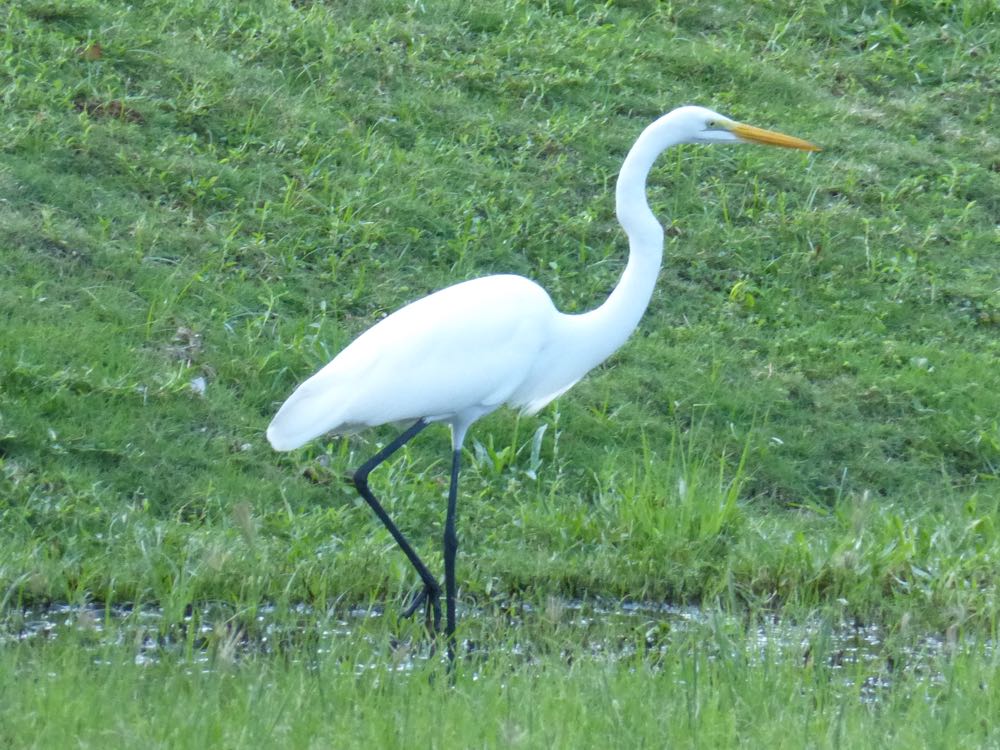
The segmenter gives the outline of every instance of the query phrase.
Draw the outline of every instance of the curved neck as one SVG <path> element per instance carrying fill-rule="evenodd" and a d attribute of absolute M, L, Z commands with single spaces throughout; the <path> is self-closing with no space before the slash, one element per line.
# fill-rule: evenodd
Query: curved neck
<path fill-rule="evenodd" d="M 646 193 L 646 178 L 660 152 L 680 141 L 671 136 L 667 115 L 647 127 L 630 150 L 620 171 L 616 191 L 616 215 L 629 240 L 630 253 L 627 264 L 617 285 L 603 304 L 592 311 L 577 316 L 580 333 L 587 337 L 594 365 L 604 360 L 625 342 L 637 325 L 650 301 L 661 265 L 664 239 L 663 229 L 648 205 Z"/>

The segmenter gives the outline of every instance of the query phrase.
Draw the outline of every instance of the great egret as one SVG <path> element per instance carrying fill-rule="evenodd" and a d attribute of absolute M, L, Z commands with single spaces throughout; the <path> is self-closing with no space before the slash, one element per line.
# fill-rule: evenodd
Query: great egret
<path fill-rule="evenodd" d="M 267 428 L 267 438 L 275 450 L 288 452 L 325 433 L 344 435 L 366 427 L 414 420 L 412 425 L 360 467 L 353 477 L 356 488 L 387 528 L 418 573 L 424 586 L 404 613 L 409 616 L 426 600 L 435 633 L 440 630 L 440 585 L 376 499 L 368 484 L 368 474 L 431 422 L 443 422 L 451 426 L 452 447 L 451 475 L 443 543 L 446 593 L 446 634 L 452 654 L 455 619 L 456 503 L 461 450 L 468 428 L 478 419 L 505 404 L 533 415 L 620 347 L 636 327 L 651 297 L 661 263 L 664 233 L 646 200 L 646 177 L 659 154 L 672 145 L 750 142 L 813 151 L 820 149 L 805 140 L 739 123 L 703 107 L 681 106 L 646 127 L 627 154 L 619 175 L 616 191 L 616 216 L 628 237 L 631 254 L 619 282 L 602 306 L 582 314 L 559 313 L 541 285 L 517 275 L 495 275 L 458 283 L 405 306 L 367 330 L 292 393 Z"/>

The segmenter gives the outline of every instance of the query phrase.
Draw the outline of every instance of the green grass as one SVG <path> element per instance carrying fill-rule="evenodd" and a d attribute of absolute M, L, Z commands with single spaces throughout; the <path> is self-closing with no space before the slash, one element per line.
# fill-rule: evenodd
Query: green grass
<path fill-rule="evenodd" d="M 701 103 L 748 122 L 804 137 L 825 147 L 814 156 L 760 148 L 679 148 L 664 154 L 650 178 L 651 205 L 668 229 L 665 270 L 640 330 L 617 355 L 534 419 L 501 412 L 478 423 L 467 446 L 460 511 L 460 596 L 481 605 L 510 596 L 596 596 L 692 603 L 727 611 L 879 621 L 892 633 L 921 632 L 996 639 L 1000 548 L 1000 291 L 997 284 L 1000 146 L 995 130 L 1000 31 L 993 1 L 678 4 L 646 2 L 307 2 L 120 4 L 91 0 L 29 0 L 0 7 L 0 606 L 61 601 L 153 604 L 176 622 L 193 602 L 222 601 L 238 608 L 380 602 L 394 612 L 416 582 L 405 561 L 342 477 L 394 433 L 389 428 L 280 455 L 269 450 L 262 432 L 283 397 L 359 332 L 407 301 L 455 281 L 495 272 L 521 272 L 543 283 L 563 311 L 596 306 L 619 277 L 627 247 L 613 216 L 613 181 L 628 146 L 649 120 L 682 103 Z M 732 724 L 761 716 L 815 730 L 816 746 L 928 736 L 941 746 L 989 744 L 976 730 L 989 658 L 961 657 L 943 666 L 954 692 L 930 683 L 892 692 L 880 710 L 868 709 L 791 658 L 732 667 L 704 658 L 710 688 L 696 700 L 674 689 L 688 665 L 661 666 L 520 664 L 508 686 L 503 658 L 481 694 L 462 675 L 450 694 L 420 678 L 365 687 L 369 711 L 449 702 L 458 744 L 495 744 L 502 723 L 476 719 L 563 698 L 573 707 L 620 690 L 621 724 L 602 714 L 563 723 L 566 731 L 617 732 L 642 709 L 643 684 L 689 723 L 678 744 L 799 743 Z M 322 746 L 340 728 L 373 740 L 360 715 L 330 719 L 306 674 L 258 656 L 231 673 L 201 675 L 176 664 L 110 671 L 109 708 L 140 691 L 212 692 L 233 715 L 176 728 L 190 744 L 239 743 L 240 721 L 251 739 L 301 708 Z M 426 559 L 438 570 L 448 436 L 432 428 L 372 480 Z M 58 676 L 16 705 L 25 717 L 48 711 L 93 675 L 89 655 L 60 648 L 0 648 L 9 669 Z M 528 744 L 558 744 L 551 710 L 508 726 Z M 153 713 L 134 739 L 171 744 L 168 715 Z M 636 724 L 636 741 L 648 743 L 675 724 L 651 715 Z M 330 660 L 331 695 L 346 694 L 353 678 Z M 254 702 L 272 682 L 282 698 L 262 712 Z M 777 715 L 760 702 L 779 684 L 784 696 Z M 966 729 L 942 720 L 968 702 Z M 109 662 L 130 662 L 112 647 Z"/>
<path fill-rule="evenodd" d="M 0 686 L 0 737 L 13 747 L 109 746 L 114 747 L 505 747 L 772 747 L 781 748 L 990 747 L 999 739 L 995 722 L 998 705 L 996 653 L 965 647 L 921 655 L 898 651 L 892 663 L 850 658 L 821 628 L 798 643 L 746 641 L 742 626 L 715 620 L 657 634 L 652 641 L 640 622 L 626 635 L 639 649 L 601 650 L 600 632 L 587 644 L 579 643 L 580 630 L 543 617 L 521 621 L 522 629 L 531 628 L 532 652 L 513 650 L 511 640 L 522 644 L 523 633 L 492 636 L 487 657 L 461 662 L 449 676 L 439 659 L 415 658 L 388 645 L 380 625 L 357 624 L 350 637 L 316 642 L 315 636 L 267 656 L 240 650 L 238 637 L 220 627 L 210 634 L 208 648 L 185 652 L 184 644 L 136 663 L 128 649 L 96 645 L 85 627 L 75 636 L 0 650 L 0 664 L 9 677 Z"/>

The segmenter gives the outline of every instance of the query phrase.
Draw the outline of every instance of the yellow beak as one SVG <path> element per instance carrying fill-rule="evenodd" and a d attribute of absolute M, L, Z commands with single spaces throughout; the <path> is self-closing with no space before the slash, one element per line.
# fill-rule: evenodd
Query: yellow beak
<path fill-rule="evenodd" d="M 807 141 L 791 136 L 741 123 L 733 123 L 729 129 L 733 134 L 746 141 L 767 145 L 811 151 L 820 151 L 821 148 Z"/>

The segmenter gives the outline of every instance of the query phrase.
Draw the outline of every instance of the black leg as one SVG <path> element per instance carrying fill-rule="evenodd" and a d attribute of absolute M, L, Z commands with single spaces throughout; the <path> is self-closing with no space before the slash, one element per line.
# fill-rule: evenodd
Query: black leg
<path fill-rule="evenodd" d="M 455 644 L 454 634 L 456 625 L 456 590 L 455 565 L 458 542 L 456 530 L 457 498 L 458 481 L 460 466 L 461 450 L 453 450 L 451 477 L 443 544 L 445 572 L 446 600 L 446 634 L 448 641 L 448 651 L 449 659 L 453 659 Z"/>
<path fill-rule="evenodd" d="M 360 467 L 354 474 L 354 483 L 358 491 L 382 522 L 418 573 L 424 585 L 423 589 L 403 615 L 410 616 L 426 600 L 428 608 L 428 619 L 433 611 L 433 632 L 438 632 L 440 628 L 441 613 L 440 608 L 440 586 L 403 534 L 394 523 L 370 490 L 367 479 L 369 474 L 403 445 L 426 427 L 428 423 L 421 418 Z"/>

